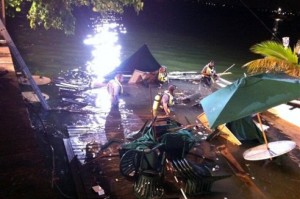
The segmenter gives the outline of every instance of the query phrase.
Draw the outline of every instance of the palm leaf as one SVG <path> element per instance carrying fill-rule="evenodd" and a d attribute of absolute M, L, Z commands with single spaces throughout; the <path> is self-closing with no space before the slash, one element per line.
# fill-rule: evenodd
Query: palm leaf
<path fill-rule="evenodd" d="M 300 77 L 300 66 L 298 65 L 292 64 L 284 60 L 280 60 L 275 58 L 267 57 L 266 58 L 254 60 L 244 64 L 244 67 L 246 67 L 248 72 L 252 74 L 258 73 L 275 72 L 275 73 L 279 72 L 283 72 L 289 75 L 297 77 Z"/>
<path fill-rule="evenodd" d="M 253 46 L 250 49 L 253 53 L 260 54 L 264 56 L 265 57 L 271 57 L 276 58 L 280 60 L 284 60 L 297 65 L 298 59 L 296 55 L 292 50 L 290 47 L 286 48 L 280 43 L 273 41 L 266 41 L 261 43 L 260 43 Z"/>
<path fill-rule="evenodd" d="M 255 73 L 268 72 L 284 72 L 289 75 L 297 77 L 300 77 L 300 66 L 298 63 L 298 59 L 297 55 L 293 52 L 291 48 L 285 49 L 283 45 L 280 43 L 272 41 L 266 41 L 252 46 L 250 49 L 252 52 L 264 56 L 264 58 L 251 61 L 247 63 L 242 66 L 247 68 L 247 72 L 251 73 L 251 74 Z"/>

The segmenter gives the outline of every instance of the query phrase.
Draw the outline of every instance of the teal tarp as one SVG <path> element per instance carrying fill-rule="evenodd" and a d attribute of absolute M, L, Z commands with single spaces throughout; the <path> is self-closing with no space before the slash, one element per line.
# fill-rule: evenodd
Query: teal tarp
<path fill-rule="evenodd" d="M 196 142 L 196 140 L 193 134 L 187 130 L 183 129 L 182 129 L 172 133 L 166 133 L 160 137 L 160 142 L 165 144 L 165 149 L 167 153 L 167 155 L 172 157 L 175 158 L 183 158 L 191 149 L 195 144 Z"/>
<path fill-rule="evenodd" d="M 140 149 L 142 150 L 146 148 L 151 148 L 157 144 L 159 143 L 155 140 L 153 129 L 154 128 L 150 128 L 144 135 L 137 139 L 129 143 L 124 144 L 122 145 L 122 149 L 130 150 L 131 149 L 135 149 L 139 150 Z"/>
<path fill-rule="evenodd" d="M 240 78 L 232 84 L 220 89 L 201 100 L 201 104 L 209 122 L 210 128 L 216 128 L 218 125 L 226 123 L 257 113 L 261 112 L 278 105 L 296 99 L 300 97 L 300 79 L 298 78 L 291 77 L 285 74 L 274 74 L 269 73 L 265 74 L 259 74 Z"/>
<path fill-rule="evenodd" d="M 227 123 L 226 125 L 237 138 L 238 139 L 241 141 L 252 141 L 256 140 L 261 143 L 264 143 L 263 136 L 261 130 L 257 127 L 255 123 L 253 122 L 252 117 L 248 116 L 249 117 L 242 118 L 238 120 Z"/>

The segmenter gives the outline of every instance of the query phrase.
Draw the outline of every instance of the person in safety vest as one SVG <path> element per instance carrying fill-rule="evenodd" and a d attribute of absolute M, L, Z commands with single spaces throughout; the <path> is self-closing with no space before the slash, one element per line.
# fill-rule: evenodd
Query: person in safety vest
<path fill-rule="evenodd" d="M 161 85 L 165 83 L 166 82 L 168 82 L 168 80 L 167 67 L 166 66 L 162 66 L 159 68 L 158 75 L 158 81 Z"/>
<path fill-rule="evenodd" d="M 201 82 L 204 86 L 209 87 L 211 87 L 212 83 L 216 80 L 218 79 L 218 75 L 216 73 L 214 61 L 210 61 L 209 63 L 205 65 L 201 72 L 202 77 L 201 78 Z"/>
<path fill-rule="evenodd" d="M 117 107 L 119 102 L 119 97 L 123 92 L 123 87 L 121 83 L 123 81 L 123 77 L 122 74 L 118 74 L 113 78 L 115 79 L 110 80 L 107 85 L 107 90 L 110 96 L 111 103 L 112 107 Z"/>
<path fill-rule="evenodd" d="M 157 113 L 158 109 L 162 109 L 164 111 L 166 116 L 169 116 L 171 112 L 170 107 L 171 105 L 172 107 L 175 103 L 174 94 L 174 90 L 177 88 L 173 85 L 170 85 L 168 89 L 169 90 L 163 91 L 165 92 L 161 95 L 156 95 L 154 100 L 153 107 L 153 116 L 157 116 Z"/>

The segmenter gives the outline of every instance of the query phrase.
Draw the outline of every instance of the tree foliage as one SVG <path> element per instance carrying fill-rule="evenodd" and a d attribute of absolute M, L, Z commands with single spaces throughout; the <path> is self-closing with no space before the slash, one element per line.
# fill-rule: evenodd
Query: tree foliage
<path fill-rule="evenodd" d="M 293 51 L 290 47 L 286 48 L 279 42 L 271 41 L 265 41 L 254 45 L 249 49 L 254 53 L 259 54 L 263 56 L 264 58 L 254 60 L 249 62 L 244 65 L 247 69 L 247 71 L 251 73 L 268 72 L 284 72 L 292 76 L 300 77 L 300 66 L 298 63 L 298 58 L 296 54 L 296 47 Z"/>
<path fill-rule="evenodd" d="M 29 10 L 26 10 L 28 19 L 30 24 L 30 28 L 35 28 L 38 26 L 42 26 L 46 29 L 52 28 L 62 30 L 67 34 L 73 34 L 75 27 L 75 19 L 73 11 L 75 7 L 89 7 L 92 11 L 104 14 L 108 12 L 123 13 L 125 7 L 132 6 L 137 13 L 142 10 L 143 6 L 143 0 L 5 0 L 6 8 L 11 7 L 17 12 L 19 12 L 27 8 L 25 5 L 29 4 Z"/>

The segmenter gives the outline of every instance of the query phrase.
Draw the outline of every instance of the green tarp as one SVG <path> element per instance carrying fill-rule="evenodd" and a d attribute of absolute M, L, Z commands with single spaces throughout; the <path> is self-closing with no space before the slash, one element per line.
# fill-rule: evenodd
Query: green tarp
<path fill-rule="evenodd" d="M 261 143 L 265 143 L 264 142 L 261 130 L 257 127 L 255 123 L 253 122 L 252 117 L 248 116 L 249 117 L 245 117 L 238 120 L 227 123 L 226 125 L 237 138 L 238 139 L 241 141 L 257 141 Z"/>
<path fill-rule="evenodd" d="M 233 121 L 247 116 L 265 111 L 268 109 L 283 103 L 296 99 L 300 97 L 300 78 L 291 77 L 282 73 L 275 74 L 269 73 L 265 74 L 258 74 L 241 78 L 234 82 L 232 84 L 218 90 L 201 100 L 201 104 L 209 122 L 210 128 L 215 128 L 219 125 Z"/>

